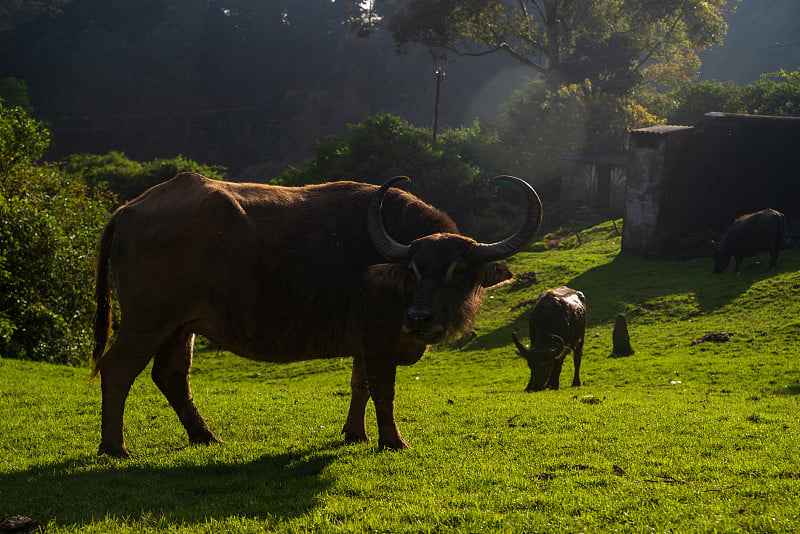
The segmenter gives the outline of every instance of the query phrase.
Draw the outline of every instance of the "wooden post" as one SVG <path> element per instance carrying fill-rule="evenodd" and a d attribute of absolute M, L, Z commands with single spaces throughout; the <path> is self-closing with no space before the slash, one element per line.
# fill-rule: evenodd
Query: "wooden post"
<path fill-rule="evenodd" d="M 624 315 L 619 314 L 616 319 L 612 335 L 613 348 L 611 356 L 627 356 L 634 353 L 630 343 L 630 339 L 627 326 L 627 321 Z"/>
<path fill-rule="evenodd" d="M 445 73 L 442 67 L 437 67 L 435 71 L 436 79 L 436 89 L 435 98 L 434 115 L 433 126 L 432 141 L 435 145 L 437 135 L 438 125 L 438 113 L 441 81 L 445 75 Z"/>

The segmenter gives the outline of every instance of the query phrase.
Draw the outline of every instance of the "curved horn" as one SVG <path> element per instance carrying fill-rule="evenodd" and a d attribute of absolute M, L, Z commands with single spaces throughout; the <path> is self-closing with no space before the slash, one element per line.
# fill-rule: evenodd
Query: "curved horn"
<path fill-rule="evenodd" d="M 542 206 L 541 201 L 535 190 L 525 181 L 515 177 L 506 175 L 501 175 L 494 178 L 494 180 L 501 180 L 516 183 L 526 195 L 528 208 L 525 223 L 517 232 L 501 241 L 489 244 L 480 243 L 473 249 L 472 256 L 473 260 L 488 262 L 495 261 L 509 257 L 525 246 L 534 236 L 542 223 Z"/>
<path fill-rule="evenodd" d="M 554 348 L 551 353 L 555 354 L 555 359 L 559 359 L 563 357 L 568 353 L 570 349 L 564 339 L 559 336 L 555 334 L 551 334 L 550 337 L 553 341 L 560 346 Z"/>
<path fill-rule="evenodd" d="M 385 182 L 378 190 L 371 199 L 368 210 L 367 223 L 369 235 L 373 244 L 380 254 L 387 260 L 397 263 L 403 262 L 407 259 L 410 246 L 399 243 L 390 236 L 384 227 L 381 210 L 384 196 L 387 190 L 395 183 L 402 180 L 408 182 L 412 181 L 407 176 L 397 176 Z"/>

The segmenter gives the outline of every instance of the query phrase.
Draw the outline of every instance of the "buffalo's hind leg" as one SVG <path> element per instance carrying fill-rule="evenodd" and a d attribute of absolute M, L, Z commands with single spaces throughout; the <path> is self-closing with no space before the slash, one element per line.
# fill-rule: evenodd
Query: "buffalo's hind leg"
<path fill-rule="evenodd" d="M 349 443 L 364 442 L 368 441 L 368 437 L 366 432 L 365 415 L 366 409 L 370 396 L 363 356 L 359 355 L 354 358 L 350 383 L 351 387 L 351 399 L 347 419 L 343 428 L 342 432 L 345 436 L 345 441 Z"/>
<path fill-rule="evenodd" d="M 193 356 L 194 334 L 186 329 L 180 328 L 170 335 L 161 345 L 156 354 L 152 371 L 153 381 L 165 396 L 178 416 L 186 431 L 190 442 L 194 444 L 208 444 L 221 441 L 211 431 L 195 406 L 191 391 L 189 374 Z"/>
<path fill-rule="evenodd" d="M 101 443 L 97 454 L 107 454 L 114 457 L 130 457 L 131 453 L 125 443 L 123 433 L 123 420 L 125 403 L 131 387 L 136 378 L 140 374 L 152 357 L 155 350 L 151 336 L 134 335 L 127 333 L 122 326 L 116 339 L 97 364 L 101 382 L 102 402 Z"/>

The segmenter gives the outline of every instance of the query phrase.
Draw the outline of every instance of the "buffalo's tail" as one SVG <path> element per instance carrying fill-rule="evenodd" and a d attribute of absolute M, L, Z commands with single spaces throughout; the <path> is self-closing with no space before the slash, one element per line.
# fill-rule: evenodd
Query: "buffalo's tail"
<path fill-rule="evenodd" d="M 95 288 L 96 310 L 94 318 L 94 343 L 93 355 L 94 368 L 90 378 L 95 378 L 99 372 L 99 364 L 106 350 L 111 333 L 112 315 L 111 294 L 109 277 L 110 273 L 110 267 L 109 262 L 116 222 L 116 217 L 112 216 L 104 229 L 95 258 Z"/>

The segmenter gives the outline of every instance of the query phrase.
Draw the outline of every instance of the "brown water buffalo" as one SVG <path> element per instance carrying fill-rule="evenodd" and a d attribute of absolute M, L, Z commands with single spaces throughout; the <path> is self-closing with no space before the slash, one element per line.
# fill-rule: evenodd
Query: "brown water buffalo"
<path fill-rule="evenodd" d="M 546 388 L 559 390 L 559 380 L 564 358 L 571 350 L 573 354 L 574 368 L 573 386 L 581 386 L 579 374 L 585 335 L 586 321 L 586 300 L 582 292 L 564 286 L 542 292 L 533 307 L 529 315 L 529 332 L 531 345 L 528 349 L 519 341 L 516 332 L 512 333 L 512 339 L 520 354 L 526 359 L 531 370 L 531 377 L 525 391 L 539 391 Z"/>
<path fill-rule="evenodd" d="M 729 227 L 723 237 L 721 245 L 715 247 L 713 255 L 713 274 L 720 274 L 728 267 L 731 257 L 735 258 L 734 272 L 739 272 L 740 266 L 743 259 L 757 254 L 764 251 L 768 251 L 770 255 L 770 267 L 774 267 L 784 238 L 786 225 L 784 213 L 771 209 L 765 209 L 760 211 L 743 215 L 737 218 Z"/>
<path fill-rule="evenodd" d="M 380 447 L 408 448 L 394 421 L 395 367 L 415 363 L 428 346 L 469 330 L 482 301 L 484 288 L 505 277 L 496 261 L 510 256 L 527 244 L 541 225 L 541 201 L 526 182 L 509 176 L 497 177 L 520 187 L 528 207 L 524 224 L 508 238 L 488 245 L 462 235 L 448 216 L 410 194 L 389 187 L 405 176 L 392 179 L 380 187 L 348 181 L 294 188 L 213 181 L 194 173 L 184 173 L 152 188 L 115 212 L 104 229 L 97 257 L 95 347 L 95 373 L 101 376 L 102 404 L 102 434 L 99 452 L 122 457 L 131 455 L 123 438 L 123 408 L 132 383 L 153 357 L 152 378 L 176 412 L 192 443 L 218 442 L 192 400 L 189 375 L 195 334 L 202 334 L 222 348 L 257 361 L 286 362 L 318 358 L 352 356 L 351 401 L 343 432 L 347 442 L 366 441 L 365 408 L 371 396 L 375 406 Z M 111 318 L 110 274 L 117 292 L 122 317 L 108 352 Z"/>

